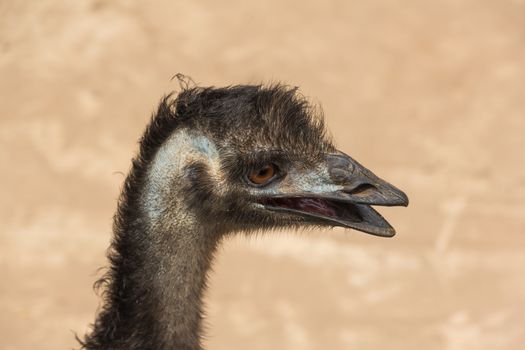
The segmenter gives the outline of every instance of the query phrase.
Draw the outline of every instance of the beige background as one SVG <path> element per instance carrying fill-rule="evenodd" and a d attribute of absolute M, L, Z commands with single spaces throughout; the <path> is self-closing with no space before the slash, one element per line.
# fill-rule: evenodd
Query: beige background
<path fill-rule="evenodd" d="M 207 349 L 522 349 L 525 343 L 525 79 L 525 0 L 477 0 L 257 1 L 14 1 L 0 0 L 0 349 L 70 349 L 75 346 L 73 331 L 82 334 L 93 320 L 99 300 L 91 288 L 105 262 L 104 253 L 110 238 L 112 217 L 120 186 L 136 148 L 136 142 L 161 95 L 178 87 L 168 79 L 181 71 L 205 86 L 282 80 L 298 86 L 324 108 L 328 125 L 339 147 L 409 194 L 411 207 L 380 209 L 399 232 L 394 239 L 382 239 L 351 231 L 336 230 L 303 234 L 278 233 L 256 238 L 237 237 L 221 247 L 207 298 Z"/>

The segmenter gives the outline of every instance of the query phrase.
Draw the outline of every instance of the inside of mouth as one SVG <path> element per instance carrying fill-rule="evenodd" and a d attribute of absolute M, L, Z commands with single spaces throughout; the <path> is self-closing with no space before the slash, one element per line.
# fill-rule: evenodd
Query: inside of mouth
<path fill-rule="evenodd" d="M 290 209 L 312 214 L 337 219 L 342 219 L 354 222 L 362 222 L 363 218 L 359 211 L 358 207 L 350 203 L 344 203 L 326 199 L 305 197 L 299 197 L 297 198 L 292 197 L 288 198 L 265 198 L 260 201 L 264 205 L 269 206 Z"/>

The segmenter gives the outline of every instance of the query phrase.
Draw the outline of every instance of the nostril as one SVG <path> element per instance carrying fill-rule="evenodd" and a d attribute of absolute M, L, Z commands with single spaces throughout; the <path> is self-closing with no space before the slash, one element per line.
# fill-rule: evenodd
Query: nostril
<path fill-rule="evenodd" d="M 343 191 L 351 195 L 354 195 L 359 194 L 366 191 L 375 189 L 375 187 L 373 185 L 365 183 L 359 185 L 358 186 L 351 190 L 349 190 Z"/>
<path fill-rule="evenodd" d="M 330 170 L 330 177 L 333 182 L 337 184 L 346 184 L 344 183 L 348 181 L 349 174 L 347 170 L 345 169 L 334 168 Z"/>

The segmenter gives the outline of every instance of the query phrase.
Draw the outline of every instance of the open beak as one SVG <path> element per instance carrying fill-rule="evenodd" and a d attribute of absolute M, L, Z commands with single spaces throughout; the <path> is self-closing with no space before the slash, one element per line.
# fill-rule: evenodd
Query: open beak
<path fill-rule="evenodd" d="M 378 236 L 391 237 L 395 235 L 395 229 L 375 210 L 370 206 L 408 206 L 409 200 L 405 193 L 375 175 L 356 161 L 344 153 L 326 155 L 326 161 L 322 167 L 311 173 L 296 175 L 295 182 L 299 184 L 290 192 L 291 186 L 287 186 L 288 190 L 263 197 L 259 202 L 268 210 L 301 216 L 304 221 L 325 225 L 347 227 Z"/>

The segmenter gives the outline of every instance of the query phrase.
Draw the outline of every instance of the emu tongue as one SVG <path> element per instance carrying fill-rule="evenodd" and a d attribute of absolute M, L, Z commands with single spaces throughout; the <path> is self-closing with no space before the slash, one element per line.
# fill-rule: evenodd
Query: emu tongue
<path fill-rule="evenodd" d="M 277 207 L 293 209 L 314 214 L 318 214 L 329 217 L 338 217 L 336 210 L 330 204 L 330 202 L 323 200 L 315 198 L 266 198 L 263 204 Z"/>

